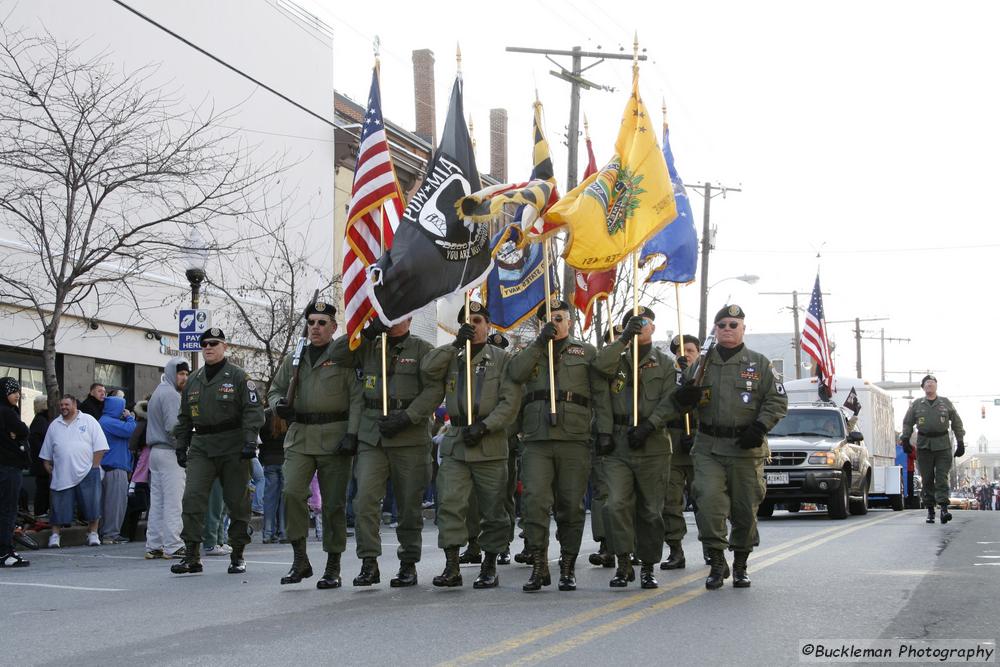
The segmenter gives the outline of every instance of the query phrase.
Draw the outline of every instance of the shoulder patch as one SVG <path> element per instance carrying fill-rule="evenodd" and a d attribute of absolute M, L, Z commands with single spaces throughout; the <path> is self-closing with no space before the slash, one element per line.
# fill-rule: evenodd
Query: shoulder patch
<path fill-rule="evenodd" d="M 247 380 L 246 387 L 247 385 L 247 389 L 252 391 L 256 389 L 257 387 L 256 383 L 255 382 L 251 380 Z"/>

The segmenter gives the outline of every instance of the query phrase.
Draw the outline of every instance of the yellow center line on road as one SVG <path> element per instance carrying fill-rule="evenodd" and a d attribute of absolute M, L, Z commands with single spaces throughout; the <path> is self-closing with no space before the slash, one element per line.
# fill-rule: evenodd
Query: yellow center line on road
<path fill-rule="evenodd" d="M 439 664 L 439 667 L 456 667 L 486 660 L 507 653 L 565 630 L 637 605 L 704 578 L 703 571 L 682 578 L 673 580 L 657 589 L 645 590 L 618 601 L 589 610 L 532 630 L 504 641 L 476 650 Z M 757 558 L 765 557 L 777 553 L 801 543 L 816 539 L 829 534 L 845 530 L 843 524 L 808 534 L 756 552 Z"/>
<path fill-rule="evenodd" d="M 588 630 L 564 641 L 523 657 L 509 665 L 524 665 L 536 663 L 565 653 L 593 640 L 607 635 L 660 612 L 682 604 L 709 592 L 703 587 L 685 592 L 629 614 L 623 617 Z M 777 555 L 754 565 L 754 570 L 758 571 L 791 557 L 802 553 L 849 534 L 895 518 L 900 515 L 893 514 L 868 522 L 845 528 L 836 529 L 833 533 L 802 546 L 786 550 L 777 549 L 770 552 L 780 551 Z"/>

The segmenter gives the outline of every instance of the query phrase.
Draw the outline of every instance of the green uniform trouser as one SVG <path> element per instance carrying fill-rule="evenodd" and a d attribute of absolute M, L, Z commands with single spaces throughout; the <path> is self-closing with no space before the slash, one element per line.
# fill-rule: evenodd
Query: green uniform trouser
<path fill-rule="evenodd" d="M 181 537 L 186 542 L 200 543 L 203 538 L 205 516 L 209 503 L 209 497 L 213 483 L 217 478 L 221 484 L 223 499 L 230 515 L 229 544 L 235 548 L 244 546 L 250 542 L 249 527 L 251 507 L 248 485 L 251 475 L 251 463 L 236 453 L 223 456 L 209 457 L 198 451 L 191 451 L 187 463 L 185 489 L 182 502 L 182 516 L 183 526 Z"/>
<path fill-rule="evenodd" d="M 478 543 L 482 529 L 478 498 L 475 485 L 468 485 L 469 495 L 467 499 L 467 507 L 465 515 L 465 522 L 469 544 Z"/>
<path fill-rule="evenodd" d="M 558 536 L 562 552 L 575 555 L 579 553 L 585 521 L 585 513 L 583 502 L 590 470 L 590 449 L 588 440 L 578 441 L 533 441 L 526 443 L 522 458 L 523 501 L 522 506 L 526 543 L 529 549 L 547 552 L 549 533 L 549 509 L 554 507 Z"/>
<path fill-rule="evenodd" d="M 492 553 L 501 553 L 507 546 L 508 519 L 504 507 L 503 497 L 507 486 L 507 460 L 467 462 L 446 456 L 442 459 L 438 473 L 439 506 L 438 511 L 438 544 L 439 548 L 459 547 L 465 545 L 470 535 L 467 519 L 470 495 L 475 497 L 481 520 L 481 535 L 478 539 L 483 549 Z M 478 528 L 474 534 L 480 536 Z"/>
<path fill-rule="evenodd" d="M 634 552 L 643 563 L 658 562 L 662 556 L 664 530 L 662 517 L 663 499 L 669 468 L 670 455 L 645 456 L 625 455 L 609 455 L 602 458 L 607 485 L 606 524 L 605 529 L 610 551 L 619 554 Z"/>
<path fill-rule="evenodd" d="M 595 542 L 604 541 L 608 534 L 605 526 L 606 506 L 608 493 L 607 482 L 601 457 L 593 455 L 592 460 L 590 482 L 592 487 L 591 506 L 591 520 L 592 536 Z"/>
<path fill-rule="evenodd" d="M 692 455 L 694 462 L 694 476 L 693 489 L 698 508 L 696 519 L 699 531 L 699 539 L 706 548 L 750 552 L 757 543 L 757 524 L 756 511 L 766 492 L 763 472 L 765 457 L 739 457 L 713 454 L 700 451 L 696 445 Z M 731 533 L 727 539 L 726 521 L 729 517 L 731 524 Z"/>
<path fill-rule="evenodd" d="M 225 510 L 221 485 L 217 479 L 212 484 L 204 519 L 203 544 L 211 546 L 224 544 L 226 540 L 223 521 Z"/>
<path fill-rule="evenodd" d="M 662 515 L 664 523 L 664 539 L 667 544 L 682 542 L 687 532 L 686 524 L 683 514 L 685 505 L 684 492 L 685 488 L 693 486 L 694 472 L 694 464 L 677 464 L 671 463 L 669 475 L 667 479 Z"/>
<path fill-rule="evenodd" d="M 311 494 L 310 485 L 313 475 L 317 475 L 322 501 L 323 549 L 328 553 L 343 553 L 346 548 L 346 495 L 351 476 L 353 457 L 334 454 L 313 455 L 303 454 L 293 447 L 285 450 L 285 460 L 283 466 L 284 483 L 283 494 L 285 501 L 286 523 L 286 534 L 290 542 L 307 538 L 309 530 L 309 511 L 307 502 Z"/>
<path fill-rule="evenodd" d="M 503 506 L 507 516 L 509 524 L 507 531 L 506 543 L 507 547 L 513 542 L 516 528 L 516 511 L 515 498 L 517 483 L 517 452 L 512 450 L 507 461 L 507 482 L 503 498 Z M 480 513 L 476 493 L 470 488 L 469 506 L 466 521 L 468 532 L 469 542 L 479 541 L 481 533 L 483 529 L 480 524 Z"/>
<path fill-rule="evenodd" d="M 953 459 L 951 447 L 947 449 L 933 450 L 926 448 L 917 448 L 917 466 L 922 479 L 921 497 L 926 508 L 949 503 L 950 482 L 949 477 Z"/>
<path fill-rule="evenodd" d="M 358 481 L 358 491 L 355 500 L 355 522 L 357 541 L 357 556 L 362 559 L 381 556 L 381 543 L 379 531 L 381 512 L 381 502 L 385 494 L 387 480 L 391 479 L 398 508 L 398 525 L 396 533 L 399 544 L 397 554 L 400 561 L 415 563 L 420 561 L 422 544 L 422 500 L 430 475 L 430 451 L 425 445 L 394 447 L 373 446 L 362 443 L 359 448 L 355 473 Z"/>

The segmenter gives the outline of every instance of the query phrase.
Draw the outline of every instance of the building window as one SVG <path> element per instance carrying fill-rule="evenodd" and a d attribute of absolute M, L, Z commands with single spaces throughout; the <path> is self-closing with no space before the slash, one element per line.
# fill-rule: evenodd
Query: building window
<path fill-rule="evenodd" d="M 94 369 L 94 382 L 102 384 L 109 390 L 120 388 L 124 388 L 124 366 L 118 364 L 103 362 L 96 362 Z"/>
<path fill-rule="evenodd" d="M 21 386 L 20 414 L 22 419 L 26 424 L 30 424 L 34 417 L 33 403 L 36 396 L 45 396 L 44 376 L 42 370 L 24 368 L 13 366 L 0 366 L 0 377 L 12 377 L 18 380 Z"/>

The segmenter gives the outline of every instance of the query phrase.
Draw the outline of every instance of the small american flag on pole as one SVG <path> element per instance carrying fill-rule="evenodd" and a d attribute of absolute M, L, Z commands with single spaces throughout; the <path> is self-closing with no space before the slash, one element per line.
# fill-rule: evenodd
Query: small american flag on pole
<path fill-rule="evenodd" d="M 360 332 L 374 311 L 366 290 L 367 267 L 372 264 L 390 247 L 403 210 L 403 196 L 395 176 L 381 110 L 378 74 L 378 64 L 374 69 L 367 109 L 362 125 L 359 149 L 345 234 L 343 273 L 345 315 L 351 350 L 360 345 Z"/>
<path fill-rule="evenodd" d="M 830 348 L 822 299 L 819 276 L 817 275 L 801 336 L 801 348 L 814 359 L 818 367 L 821 380 L 829 389 L 831 394 L 835 393 L 835 370 Z"/>

